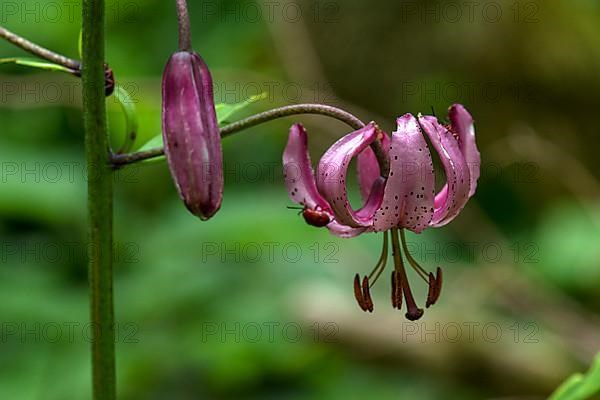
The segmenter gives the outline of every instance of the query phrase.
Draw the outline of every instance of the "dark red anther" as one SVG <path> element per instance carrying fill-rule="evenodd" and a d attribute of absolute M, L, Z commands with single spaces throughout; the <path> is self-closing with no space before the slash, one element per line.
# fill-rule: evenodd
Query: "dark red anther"
<path fill-rule="evenodd" d="M 436 281 L 434 275 L 430 271 L 428 281 L 428 291 L 426 303 L 426 308 L 428 308 L 435 303 L 435 299 Z"/>
<path fill-rule="evenodd" d="M 302 212 L 302 214 L 307 224 L 317 227 L 323 227 L 329 224 L 331 220 L 330 216 L 325 211 L 316 209 L 312 209 L 305 207 Z"/>
<path fill-rule="evenodd" d="M 368 278 L 366 275 L 363 279 L 362 286 L 363 297 L 365 301 L 365 305 L 367 309 L 369 312 L 373 312 L 374 308 L 374 305 L 371 297 Z"/>
<path fill-rule="evenodd" d="M 430 306 L 435 304 L 439 297 L 441 293 L 442 285 L 442 271 L 439 266 L 436 271 L 436 276 L 434 277 L 433 273 L 429 273 L 429 287 L 427 299 L 426 303 L 426 307 L 429 308 Z"/>
<path fill-rule="evenodd" d="M 357 273 L 354 280 L 354 291 L 355 297 L 360 307 L 364 311 L 373 312 L 374 309 L 374 305 L 371 297 L 368 278 L 367 276 L 364 277 L 361 284 L 360 278 Z"/>
<path fill-rule="evenodd" d="M 356 274 L 354 281 L 354 294 L 358 304 L 363 311 L 368 311 L 368 308 L 365 302 L 362 291 L 360 280 L 360 278 L 358 274 Z"/>
<path fill-rule="evenodd" d="M 437 301 L 437 300 L 441 294 L 443 279 L 442 269 L 439 267 L 437 267 L 436 276 L 436 294 L 435 301 Z"/>

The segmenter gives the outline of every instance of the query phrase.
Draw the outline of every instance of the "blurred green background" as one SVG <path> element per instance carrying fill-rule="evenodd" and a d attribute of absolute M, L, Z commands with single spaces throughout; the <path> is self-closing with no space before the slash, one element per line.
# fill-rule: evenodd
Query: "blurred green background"
<path fill-rule="evenodd" d="M 343 107 L 389 131 L 400 114 L 435 111 L 440 118 L 454 101 L 465 104 L 476 119 L 477 139 L 483 162 L 477 194 L 451 226 L 408 237 L 414 256 L 429 268 L 444 266 L 446 281 L 441 301 L 414 324 L 390 307 L 387 276 L 374 288 L 375 314 L 362 314 L 353 299 L 352 282 L 355 272 L 368 273 L 379 255 L 381 238 L 373 234 L 345 241 L 306 225 L 288 201 L 279 163 L 290 123 L 301 120 L 309 129 L 313 161 L 348 128 L 319 116 L 293 118 L 261 125 L 224 141 L 226 192 L 221 212 L 207 223 L 190 216 L 178 198 L 164 162 L 126 168 L 116 174 L 116 295 L 118 387 L 122 399 L 401 399 L 544 399 L 572 372 L 585 370 L 600 347 L 600 198 L 597 111 L 600 106 L 600 3 L 589 0 L 559 1 L 269 1 L 190 1 L 194 46 L 213 70 L 216 102 L 236 103 L 263 91 L 269 95 L 233 118 L 289 103 L 322 102 Z M 85 175 L 79 81 L 72 77 L 6 65 L 0 67 L 0 399 L 87 399 L 90 391 L 88 306 L 85 255 Z M 107 0 L 107 58 L 119 82 L 132 93 L 141 119 L 138 147 L 160 132 L 160 85 L 162 68 L 178 42 L 173 1 Z M 1 1 L 0 25 L 76 59 L 81 7 L 78 1 Z M 108 98 L 109 118 L 115 146 L 123 134 L 123 117 L 114 98 Z M 0 57 L 23 56 L 23 51 L 1 41 Z"/>

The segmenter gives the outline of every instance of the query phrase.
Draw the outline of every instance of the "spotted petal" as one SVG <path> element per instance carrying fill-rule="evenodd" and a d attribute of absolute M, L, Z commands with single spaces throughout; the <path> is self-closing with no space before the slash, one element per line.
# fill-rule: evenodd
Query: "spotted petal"
<path fill-rule="evenodd" d="M 469 112 L 461 104 L 455 104 L 449 108 L 449 117 L 451 124 L 452 130 L 457 134 L 459 139 L 460 149 L 466 160 L 470 174 L 470 184 L 469 197 L 473 196 L 477 187 L 477 183 L 480 173 L 481 158 L 475 140 L 475 133 L 473 119 Z"/>
<path fill-rule="evenodd" d="M 445 187 L 436 195 L 435 201 L 435 210 L 430 226 L 439 227 L 445 225 L 455 218 L 465 205 L 469 197 L 470 174 L 465 157 L 461 151 L 457 140 L 452 133 L 439 123 L 436 117 L 429 116 L 419 117 L 419 122 L 423 130 L 427 135 L 432 145 L 438 154 L 444 168 L 447 182 Z"/>
<path fill-rule="evenodd" d="M 390 164 L 390 170 L 381 207 L 377 212 L 374 219 L 374 230 L 383 231 L 395 227 L 405 228 L 417 233 L 423 231 L 429 224 L 433 216 L 435 188 L 433 167 L 431 155 L 416 118 L 409 113 L 397 119 L 397 131 L 393 132 L 389 150 Z"/>
<path fill-rule="evenodd" d="M 283 162 L 285 182 L 290 199 L 295 202 L 312 209 L 321 209 L 325 211 L 332 212 L 327 202 L 319 193 L 316 186 L 315 179 L 308 150 L 308 140 L 306 131 L 301 124 L 294 124 L 290 130 L 288 141 L 283 154 Z"/>
<path fill-rule="evenodd" d="M 372 225 L 374 212 L 379 208 L 383 197 L 384 179 L 379 179 L 374 182 L 370 195 L 365 204 L 359 211 L 354 211 L 351 207 L 347 196 L 346 179 L 348 167 L 353 157 L 359 154 L 377 138 L 378 130 L 374 123 L 370 123 L 364 127 L 345 136 L 332 145 L 320 160 L 316 176 L 317 188 L 330 205 L 337 221 L 342 224 L 353 228 L 368 227 Z"/>
<path fill-rule="evenodd" d="M 369 146 L 360 153 L 357 158 L 357 164 L 358 182 L 361 194 L 364 201 L 368 199 L 373 185 L 377 179 L 381 176 L 378 162 L 374 152 L 370 146 Z M 390 143 L 390 137 L 384 132 L 380 132 L 381 147 L 386 155 L 388 154 Z"/>

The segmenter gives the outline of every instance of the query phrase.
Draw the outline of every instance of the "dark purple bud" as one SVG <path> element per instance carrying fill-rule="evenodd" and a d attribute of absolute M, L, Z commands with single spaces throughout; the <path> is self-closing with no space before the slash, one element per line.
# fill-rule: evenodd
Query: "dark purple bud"
<path fill-rule="evenodd" d="M 172 55 L 167 64 L 163 75 L 162 98 L 162 129 L 165 153 L 171 173 L 180 196 L 189 210 L 203 220 L 207 220 L 219 210 L 223 193 L 223 174 L 221 141 L 214 103 L 212 79 L 208 67 L 196 52 L 181 51 Z"/>

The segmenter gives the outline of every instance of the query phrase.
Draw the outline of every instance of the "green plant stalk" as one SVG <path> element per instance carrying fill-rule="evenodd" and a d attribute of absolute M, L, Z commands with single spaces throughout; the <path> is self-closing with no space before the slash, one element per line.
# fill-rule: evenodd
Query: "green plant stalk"
<path fill-rule="evenodd" d="M 104 0 L 84 0 L 82 32 L 83 52 L 82 56 L 83 104 L 86 161 L 88 172 L 88 267 L 90 291 L 90 313 L 93 330 L 92 355 L 93 400 L 112 400 L 116 398 L 114 312 L 113 297 L 113 258 L 112 254 L 113 242 L 112 234 L 113 206 L 112 172 L 108 165 L 110 151 L 107 134 L 105 101 L 104 46 L 104 17 L 105 7 Z"/>
<path fill-rule="evenodd" d="M 363 122 L 353 115 L 341 109 L 331 106 L 319 104 L 297 104 L 277 108 L 260 113 L 224 126 L 220 129 L 221 137 L 225 138 L 241 131 L 260 124 L 288 116 L 303 114 L 314 114 L 327 116 L 338 120 L 345 123 L 354 129 L 359 129 L 365 126 Z M 115 168 L 141 161 L 164 155 L 164 148 L 154 148 L 149 150 L 126 154 L 116 154 L 112 155 L 112 163 Z M 382 176 L 387 177 L 389 170 L 389 161 L 382 147 L 380 140 L 375 140 L 371 145 L 379 163 Z"/>
<path fill-rule="evenodd" d="M 176 0 L 177 12 L 178 17 L 179 37 L 179 51 L 192 51 L 190 21 L 187 4 L 187 0 Z"/>
<path fill-rule="evenodd" d="M 60 54 L 54 52 L 36 44 L 14 33 L 1 26 L 0 27 L 0 38 L 4 39 L 34 55 L 65 67 L 72 71 L 78 71 L 80 67 L 80 63 L 76 60 L 74 60 Z"/>

